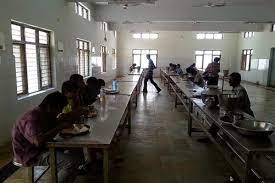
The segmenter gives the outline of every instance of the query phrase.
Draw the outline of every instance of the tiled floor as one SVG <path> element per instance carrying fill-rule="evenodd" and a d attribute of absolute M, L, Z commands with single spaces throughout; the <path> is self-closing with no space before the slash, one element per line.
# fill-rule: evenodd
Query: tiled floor
<path fill-rule="evenodd" d="M 187 136 L 187 129 L 186 112 L 180 107 L 174 109 L 174 101 L 172 97 L 167 94 L 167 91 L 162 84 L 163 91 L 158 95 L 149 83 L 149 94 L 140 94 L 138 106 L 133 113 L 133 128 L 132 133 L 129 137 L 125 134 L 119 148 L 124 161 L 112 167 L 111 183 L 118 183 L 183 183 L 222 183 L 228 180 L 228 176 L 232 174 L 232 170 L 214 146 L 210 144 L 202 144 L 195 141 L 199 136 L 191 137 Z M 275 92 L 269 91 L 249 85 L 245 85 L 251 98 L 252 103 L 252 107 L 257 117 L 261 119 L 271 119 L 275 121 L 275 115 L 272 111 L 275 109 L 274 100 Z M 20 170 L 5 182 L 22 182 L 22 170 Z M 77 178 L 76 182 L 96 182 L 92 176 L 86 175 Z M 49 175 L 45 175 L 42 182 L 48 182 Z"/>

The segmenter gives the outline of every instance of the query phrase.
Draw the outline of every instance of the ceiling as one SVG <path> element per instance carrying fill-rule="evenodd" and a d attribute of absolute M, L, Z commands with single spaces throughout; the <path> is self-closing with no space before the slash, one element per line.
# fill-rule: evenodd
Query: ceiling
<path fill-rule="evenodd" d="M 147 0 L 81 0 L 94 4 L 96 8 L 95 20 L 102 21 L 113 22 L 119 28 L 126 28 L 133 31 L 138 30 L 154 31 L 155 30 L 161 30 L 204 31 L 221 31 L 228 32 L 251 31 L 261 31 L 266 23 L 270 23 L 275 22 L 275 0 L 158 0 L 152 4 L 141 3 Z M 124 7 L 126 3 L 128 7 Z M 100 1 L 100 4 L 95 3 Z"/>

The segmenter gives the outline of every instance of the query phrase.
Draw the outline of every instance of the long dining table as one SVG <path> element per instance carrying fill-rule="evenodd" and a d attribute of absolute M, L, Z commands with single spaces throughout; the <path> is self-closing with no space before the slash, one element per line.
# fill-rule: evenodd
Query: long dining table
<path fill-rule="evenodd" d="M 127 75 L 121 78 L 116 78 L 122 82 L 119 82 L 119 93 L 112 95 L 106 95 L 104 100 L 98 100 L 93 104 L 97 111 L 98 115 L 94 118 L 87 118 L 84 123 L 90 126 L 90 132 L 84 135 L 78 136 L 73 136 L 68 138 L 58 135 L 52 140 L 48 142 L 48 146 L 50 154 L 51 182 L 54 183 L 58 182 L 57 166 L 56 161 L 56 150 L 59 148 L 63 148 L 67 149 L 74 148 L 79 148 L 91 150 L 92 149 L 103 150 L 103 179 L 104 183 L 108 183 L 110 179 L 109 178 L 110 165 L 109 159 L 109 155 L 111 148 L 118 133 L 116 133 L 120 130 L 128 129 L 128 134 L 132 133 L 131 132 L 131 120 L 132 100 L 133 94 L 138 95 L 134 92 L 139 86 L 139 82 L 142 82 L 143 71 L 140 75 L 134 74 L 136 75 Z M 135 79 L 131 76 L 135 76 L 138 81 L 134 81 Z M 133 81 L 128 81 L 130 77 L 133 78 Z M 122 80 L 128 80 L 124 82 Z"/>
<path fill-rule="evenodd" d="M 225 123 L 220 120 L 220 111 L 218 107 L 211 108 L 207 108 L 200 97 L 200 92 L 204 90 L 193 83 L 186 78 L 182 78 L 178 76 L 169 75 L 169 71 L 163 70 L 161 72 L 163 78 L 167 78 L 163 81 L 168 82 L 168 89 L 171 89 L 175 98 L 175 106 L 181 103 L 188 112 L 188 134 L 191 138 L 193 132 L 204 132 L 223 155 L 225 159 L 235 171 L 236 175 L 240 178 L 241 182 L 246 183 L 254 182 L 255 179 L 258 182 L 264 182 L 268 183 L 275 182 L 275 136 L 274 134 L 266 138 L 259 138 L 243 136 L 230 124 Z M 213 124 L 219 128 L 218 136 L 215 138 L 210 134 L 208 130 Z M 256 120 L 251 116 L 244 114 L 247 120 Z M 193 128 L 193 122 L 195 122 L 199 128 Z"/>

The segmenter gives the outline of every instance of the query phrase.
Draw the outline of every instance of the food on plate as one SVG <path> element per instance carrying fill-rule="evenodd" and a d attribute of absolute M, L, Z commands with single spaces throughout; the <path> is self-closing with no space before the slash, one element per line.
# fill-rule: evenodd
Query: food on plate
<path fill-rule="evenodd" d="M 80 124 L 73 124 L 73 126 L 69 128 L 65 129 L 64 128 L 61 132 L 61 134 L 68 135 L 76 135 L 84 133 L 89 132 L 90 127 L 88 125 Z"/>

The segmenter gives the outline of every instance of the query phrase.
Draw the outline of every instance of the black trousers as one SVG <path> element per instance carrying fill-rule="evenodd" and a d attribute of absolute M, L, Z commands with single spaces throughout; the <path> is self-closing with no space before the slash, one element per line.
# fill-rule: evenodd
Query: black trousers
<path fill-rule="evenodd" d="M 160 89 L 156 83 L 154 82 L 153 78 L 153 74 L 147 74 L 145 77 L 144 82 L 144 86 L 143 91 L 147 91 L 147 83 L 149 79 L 150 81 L 159 92 Z"/>
<path fill-rule="evenodd" d="M 206 78 L 207 82 L 207 85 L 218 85 L 219 77 L 219 76 L 215 77 L 208 77 Z"/>

